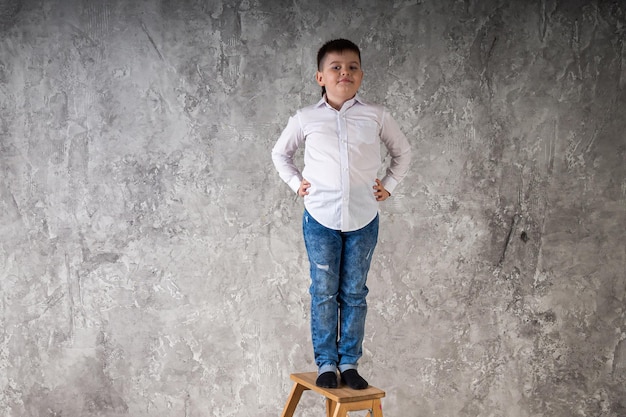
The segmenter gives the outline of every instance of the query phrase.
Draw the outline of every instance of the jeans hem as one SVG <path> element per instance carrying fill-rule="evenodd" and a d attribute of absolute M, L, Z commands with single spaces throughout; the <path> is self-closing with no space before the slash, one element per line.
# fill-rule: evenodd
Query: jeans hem
<path fill-rule="evenodd" d="M 318 375 L 320 375 L 326 372 L 337 372 L 337 366 L 333 364 L 326 364 L 328 365 L 323 365 L 318 368 Z"/>
<path fill-rule="evenodd" d="M 344 372 L 351 369 L 355 369 L 355 371 L 358 367 L 358 365 L 356 364 L 340 364 L 339 366 L 339 370 L 340 372 Z"/>

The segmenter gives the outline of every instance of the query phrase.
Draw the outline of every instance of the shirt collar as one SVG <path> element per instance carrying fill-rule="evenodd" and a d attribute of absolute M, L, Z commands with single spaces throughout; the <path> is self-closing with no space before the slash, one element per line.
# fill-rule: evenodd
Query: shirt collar
<path fill-rule="evenodd" d="M 365 102 L 359 94 L 357 93 L 354 97 L 346 102 L 347 103 L 348 103 L 350 107 L 355 103 L 366 104 L 365 103 Z M 330 106 L 326 101 L 326 94 L 324 94 L 324 96 L 319 100 L 315 106 L 316 107 L 318 108 L 324 105 Z"/>

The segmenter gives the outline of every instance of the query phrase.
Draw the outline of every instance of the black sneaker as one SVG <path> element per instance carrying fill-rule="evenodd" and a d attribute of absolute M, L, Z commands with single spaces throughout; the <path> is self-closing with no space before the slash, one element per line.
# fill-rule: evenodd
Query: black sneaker
<path fill-rule="evenodd" d="M 330 372 L 325 372 L 319 375 L 316 380 L 316 386 L 323 388 L 337 388 L 338 385 L 336 372 L 328 371 Z"/>
<path fill-rule="evenodd" d="M 349 387 L 356 390 L 366 389 L 369 385 L 367 381 L 359 375 L 356 369 L 349 369 L 341 373 L 341 378 L 344 383 Z"/>

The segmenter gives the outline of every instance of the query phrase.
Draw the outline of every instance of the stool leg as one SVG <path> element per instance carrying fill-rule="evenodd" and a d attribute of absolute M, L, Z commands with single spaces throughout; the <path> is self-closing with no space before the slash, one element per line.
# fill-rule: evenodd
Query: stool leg
<path fill-rule="evenodd" d="M 383 417 L 382 405 L 380 399 L 374 399 L 372 403 L 372 409 L 373 417 Z"/>
<path fill-rule="evenodd" d="M 295 383 L 292 388 L 289 397 L 282 414 L 281 417 L 293 417 L 296 407 L 303 393 L 307 389 L 303 386 L 298 383 Z"/>
<path fill-rule="evenodd" d="M 328 398 L 326 400 L 326 411 L 327 417 L 333 417 L 333 414 L 337 405 L 337 403 Z"/>
<path fill-rule="evenodd" d="M 332 417 L 347 417 L 347 412 L 348 410 L 344 403 L 337 403 L 333 414 Z"/>

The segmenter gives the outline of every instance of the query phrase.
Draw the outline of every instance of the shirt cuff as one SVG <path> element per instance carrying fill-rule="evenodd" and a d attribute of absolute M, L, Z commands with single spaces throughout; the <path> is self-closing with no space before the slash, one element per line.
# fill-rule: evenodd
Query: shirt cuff
<path fill-rule="evenodd" d="M 297 193 L 300 187 L 301 183 L 301 179 L 296 176 L 295 176 L 291 178 L 287 184 L 295 193 Z"/>
<path fill-rule="evenodd" d="M 392 195 L 394 191 L 398 184 L 398 180 L 397 182 L 393 177 L 389 176 L 385 176 L 381 181 L 382 184 L 385 189 Z"/>

